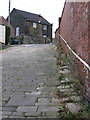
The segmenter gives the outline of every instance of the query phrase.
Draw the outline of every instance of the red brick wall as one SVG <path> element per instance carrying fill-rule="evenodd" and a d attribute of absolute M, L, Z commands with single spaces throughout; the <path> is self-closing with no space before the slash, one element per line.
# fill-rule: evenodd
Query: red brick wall
<path fill-rule="evenodd" d="M 88 12 L 89 8 L 88 10 L 89 3 L 85 2 L 66 2 L 62 16 L 61 22 L 59 27 L 60 29 L 60 33 L 65 40 L 67 41 L 70 46 L 77 54 L 80 57 L 86 62 L 89 64 L 89 55 L 90 53 L 89 48 L 90 50 L 89 44 L 89 40 L 90 32 L 89 34 L 90 30 L 89 32 L 90 27 L 88 27 L 89 21 Z M 87 91 L 89 91 L 88 85 L 89 87 L 90 83 L 90 79 L 86 80 L 87 74 L 87 70 L 85 66 L 77 59 L 74 60 L 76 68 L 78 72 L 78 74 L 80 77 L 82 81 L 82 83 L 86 84 L 87 88 L 86 86 Z M 65 44 L 64 43 L 60 38 L 60 41 L 62 41 L 62 45 L 67 53 L 68 50 L 69 51 Z M 90 93 L 88 92 L 88 99 Z M 89 75 L 88 76 L 89 78 Z"/>
<path fill-rule="evenodd" d="M 15 35 L 15 31 L 13 27 L 11 25 L 10 28 L 11 32 L 10 37 L 14 37 Z"/>
<path fill-rule="evenodd" d="M 4 18 L 2 15 L 0 18 L 0 23 L 7 25 L 8 25 L 8 23 Z M 10 36 L 13 37 L 16 35 L 14 34 L 15 32 L 14 28 L 11 26 L 10 25 L 11 32 Z"/>
<path fill-rule="evenodd" d="M 60 39 L 58 35 L 59 33 L 60 35 L 60 29 L 58 28 L 55 32 L 55 38 L 57 42 L 58 43 L 59 43 L 59 39 Z"/>

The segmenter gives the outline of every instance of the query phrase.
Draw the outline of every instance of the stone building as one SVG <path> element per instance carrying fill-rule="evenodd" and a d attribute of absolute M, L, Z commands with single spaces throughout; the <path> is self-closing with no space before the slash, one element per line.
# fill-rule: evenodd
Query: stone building
<path fill-rule="evenodd" d="M 10 14 L 10 20 L 11 20 L 10 22 L 13 27 L 14 27 L 15 31 L 15 35 L 17 36 L 24 35 L 25 37 L 28 36 L 28 37 L 33 36 L 35 39 L 35 35 L 36 36 L 43 38 L 43 37 L 46 38 L 50 39 L 50 42 L 52 42 L 52 24 L 51 24 L 45 19 L 40 15 L 35 14 L 19 10 L 14 8 Z"/>

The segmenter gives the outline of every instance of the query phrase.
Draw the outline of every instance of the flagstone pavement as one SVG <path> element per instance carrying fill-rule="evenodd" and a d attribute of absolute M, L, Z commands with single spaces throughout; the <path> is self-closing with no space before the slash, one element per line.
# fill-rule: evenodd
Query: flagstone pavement
<path fill-rule="evenodd" d="M 58 111 L 60 107 L 60 105 L 58 101 L 58 99 L 54 98 L 54 93 L 59 85 L 60 84 L 58 80 L 57 81 L 58 75 L 56 63 L 55 52 L 55 46 L 52 44 L 40 44 L 38 45 L 24 45 L 11 47 L 7 49 L 2 51 L 2 118 L 56 118 L 57 114 L 58 116 Z"/>

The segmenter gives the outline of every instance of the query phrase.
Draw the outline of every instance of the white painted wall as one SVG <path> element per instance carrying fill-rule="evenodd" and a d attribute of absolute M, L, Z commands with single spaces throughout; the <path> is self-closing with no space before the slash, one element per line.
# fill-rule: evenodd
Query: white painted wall
<path fill-rule="evenodd" d="M 1 25 L 0 26 L 0 42 L 5 43 L 5 26 Z"/>

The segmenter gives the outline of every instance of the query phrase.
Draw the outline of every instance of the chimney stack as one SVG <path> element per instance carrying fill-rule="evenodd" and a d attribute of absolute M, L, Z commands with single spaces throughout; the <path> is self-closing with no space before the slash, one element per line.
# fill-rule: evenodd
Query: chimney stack
<path fill-rule="evenodd" d="M 39 15 L 39 21 L 37 21 L 41 23 L 42 21 L 42 17 L 43 16 Z"/>
<path fill-rule="evenodd" d="M 59 27 L 61 22 L 61 17 L 60 16 L 58 22 L 59 20 Z"/>

